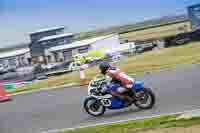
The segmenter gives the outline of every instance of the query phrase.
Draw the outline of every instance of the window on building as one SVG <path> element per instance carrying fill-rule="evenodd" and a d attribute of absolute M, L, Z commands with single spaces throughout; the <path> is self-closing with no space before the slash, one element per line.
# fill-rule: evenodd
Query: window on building
<path fill-rule="evenodd" d="M 55 61 L 58 62 L 59 58 L 59 56 L 57 52 L 54 53 Z"/>
<path fill-rule="evenodd" d="M 62 34 L 62 31 L 56 31 L 55 33 L 56 35 L 61 34 Z"/>
<path fill-rule="evenodd" d="M 52 62 L 52 59 L 50 55 L 47 56 L 48 62 Z"/>
<path fill-rule="evenodd" d="M 65 39 L 63 40 L 64 44 L 67 44 L 69 42 Z"/>
<path fill-rule="evenodd" d="M 58 45 L 64 45 L 64 40 L 60 40 L 56 43 L 58 43 Z"/>
<path fill-rule="evenodd" d="M 72 59 L 72 50 L 67 50 L 69 51 L 65 51 L 63 52 L 64 58 L 64 60 L 68 61 Z"/>
<path fill-rule="evenodd" d="M 89 49 L 88 45 L 87 47 L 82 47 L 78 49 L 79 53 L 87 53 Z"/>
<path fill-rule="evenodd" d="M 41 43 L 43 44 L 41 45 L 45 45 L 49 42 L 45 41 Z"/>
<path fill-rule="evenodd" d="M 31 58 L 27 58 L 28 62 L 28 65 L 32 64 L 31 63 Z"/>

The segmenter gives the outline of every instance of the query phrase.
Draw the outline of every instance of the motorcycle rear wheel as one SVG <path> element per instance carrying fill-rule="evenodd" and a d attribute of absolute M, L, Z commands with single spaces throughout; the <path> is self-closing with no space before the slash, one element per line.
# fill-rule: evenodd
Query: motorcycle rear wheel
<path fill-rule="evenodd" d="M 155 95 L 151 89 L 149 88 L 144 88 L 141 90 L 136 92 L 136 94 L 140 95 L 142 95 L 138 97 L 134 104 L 135 104 L 135 106 L 141 109 L 150 109 L 155 105 L 155 101 L 156 101 Z M 148 102 L 150 103 L 147 103 Z"/>

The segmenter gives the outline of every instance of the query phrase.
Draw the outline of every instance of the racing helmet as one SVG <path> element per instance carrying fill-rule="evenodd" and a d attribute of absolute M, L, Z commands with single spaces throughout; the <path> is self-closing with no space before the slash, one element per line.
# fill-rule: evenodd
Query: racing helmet
<path fill-rule="evenodd" d="M 100 70 L 103 75 L 105 75 L 107 70 L 112 67 L 109 62 L 105 61 L 101 61 L 103 62 L 100 62 L 99 67 Z"/>

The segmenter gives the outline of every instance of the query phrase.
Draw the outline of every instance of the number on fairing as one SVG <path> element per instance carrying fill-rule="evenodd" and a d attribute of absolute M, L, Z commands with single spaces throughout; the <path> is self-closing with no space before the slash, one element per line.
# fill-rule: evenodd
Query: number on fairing
<path fill-rule="evenodd" d="M 101 101 L 103 105 L 107 107 L 111 106 L 111 100 L 107 99 L 102 99 Z"/>

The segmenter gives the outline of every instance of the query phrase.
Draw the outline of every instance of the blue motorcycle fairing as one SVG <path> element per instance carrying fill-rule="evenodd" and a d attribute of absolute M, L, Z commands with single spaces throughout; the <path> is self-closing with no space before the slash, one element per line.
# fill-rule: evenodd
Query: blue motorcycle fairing
<path fill-rule="evenodd" d="M 106 86 L 107 87 L 106 91 L 107 93 L 111 93 L 113 91 L 117 91 L 117 87 L 118 88 L 121 86 L 118 84 L 114 84 L 112 83 Z"/>
<path fill-rule="evenodd" d="M 124 105 L 121 100 L 115 97 L 113 97 L 109 100 L 111 100 L 111 106 L 106 108 L 113 110 L 111 109 L 119 109 L 124 108 Z"/>
<path fill-rule="evenodd" d="M 142 89 L 144 86 L 144 82 L 139 80 L 136 80 L 133 84 L 133 85 L 132 89 L 137 90 L 135 91 Z"/>
<path fill-rule="evenodd" d="M 120 109 L 125 107 L 122 101 L 119 99 L 115 97 L 113 97 L 109 100 L 111 100 L 111 106 L 106 108 L 113 110 L 111 109 Z M 144 85 L 144 82 L 139 80 L 136 80 L 133 84 L 132 90 L 133 89 L 137 91 L 141 89 L 143 89 Z M 114 86 L 113 84 L 112 89 L 117 88 L 120 86 L 118 85 Z"/>

